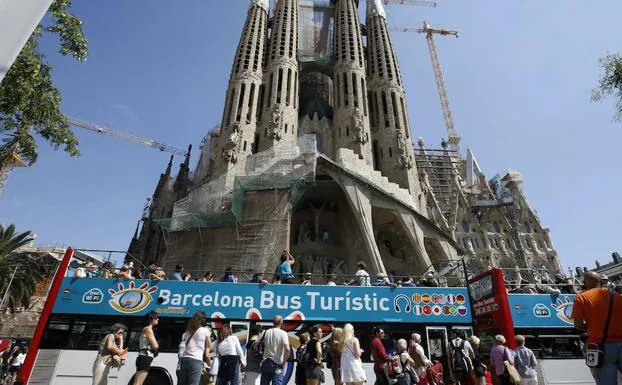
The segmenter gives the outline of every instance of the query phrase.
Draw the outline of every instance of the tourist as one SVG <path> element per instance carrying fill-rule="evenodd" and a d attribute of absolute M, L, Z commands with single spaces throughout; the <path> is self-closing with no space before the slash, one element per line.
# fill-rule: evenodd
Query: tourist
<path fill-rule="evenodd" d="M 469 379 L 471 378 L 473 370 L 472 359 L 474 356 L 473 350 L 469 342 L 463 339 L 462 332 L 458 329 L 452 329 L 452 340 L 450 341 L 451 361 L 456 383 L 460 385 L 465 385 L 470 384 Z"/>
<path fill-rule="evenodd" d="M 96 278 L 99 274 L 97 267 L 94 265 L 92 261 L 86 261 L 84 268 L 85 269 L 86 277 L 89 278 Z"/>
<path fill-rule="evenodd" d="M 204 367 L 211 368 L 212 361 L 210 355 L 211 347 L 210 330 L 207 326 L 207 315 L 202 311 L 197 311 L 187 323 L 186 331 L 182 336 L 183 351 L 180 347 L 179 358 L 178 385 L 199 385 L 199 384 Z"/>
<path fill-rule="evenodd" d="M 174 272 L 170 273 L 170 275 L 168 278 L 168 279 L 178 281 L 182 281 L 184 280 L 183 277 L 184 268 L 182 264 L 177 264 L 175 267 L 175 268 Z"/>
<path fill-rule="evenodd" d="M 616 384 L 618 371 L 622 372 L 622 362 L 619 358 L 622 351 L 622 297 L 606 288 L 601 287 L 601 278 L 597 272 L 587 271 L 583 277 L 586 290 L 575 296 L 572 314 L 575 327 L 582 331 L 586 331 L 588 336 L 587 345 L 588 349 L 601 349 L 604 354 L 604 362 L 601 367 L 591 369 L 598 385 Z"/>
<path fill-rule="evenodd" d="M 310 272 L 304 274 L 304 278 L 302 282 L 300 283 L 303 285 L 312 285 L 312 273 L 308 273 Z"/>
<path fill-rule="evenodd" d="M 230 266 L 225 269 L 225 271 L 224 275 L 221 279 L 221 282 L 236 283 L 237 283 L 238 279 L 237 278 L 234 274 L 233 272 L 233 268 Z"/>
<path fill-rule="evenodd" d="M 340 342 L 341 358 L 340 362 L 341 380 L 345 385 L 362 385 L 366 380 L 366 374 L 362 365 L 361 356 L 364 352 L 360 347 L 359 340 L 354 335 L 354 327 L 348 323 L 343 326 L 343 334 Z"/>
<path fill-rule="evenodd" d="M 259 272 L 255 273 L 254 273 L 249 283 L 254 283 L 265 284 L 268 282 L 263 279 L 263 274 Z"/>
<path fill-rule="evenodd" d="M 109 262 L 105 262 L 102 267 L 102 269 L 101 278 L 106 279 L 112 279 L 114 276 L 114 266 L 113 264 Z"/>
<path fill-rule="evenodd" d="M 514 365 L 514 358 L 512 352 L 505 346 L 506 340 L 503 335 L 496 335 L 494 339 L 494 345 L 490 352 L 490 360 L 492 375 L 496 377 L 497 381 L 495 383 L 498 385 L 511 385 L 509 374 L 506 371 L 504 362 L 507 361 L 512 365 Z"/>
<path fill-rule="evenodd" d="M 475 385 L 486 385 L 486 372 L 487 368 L 485 364 L 484 365 L 485 360 L 481 351 L 480 346 L 480 339 L 476 336 L 473 335 L 468 339 L 472 347 L 474 353 L 473 360 L 474 375 L 476 380 Z"/>
<path fill-rule="evenodd" d="M 525 347 L 525 337 L 521 335 L 516 335 L 515 339 L 517 347 L 514 351 L 514 360 L 516 369 L 521 377 L 521 385 L 537 385 L 538 383 L 536 368 L 537 362 L 535 355 L 531 349 Z"/>
<path fill-rule="evenodd" d="M 166 274 L 163 269 L 162 267 L 158 266 L 156 269 L 156 273 L 158 277 L 159 280 L 165 280 L 166 278 Z"/>
<path fill-rule="evenodd" d="M 404 287 L 416 287 L 415 283 L 412 280 L 412 278 L 407 276 L 406 278 L 405 276 L 401 283 L 401 286 Z"/>
<path fill-rule="evenodd" d="M 386 274 L 381 272 L 377 274 L 376 279 L 372 285 L 373 286 L 389 286 L 389 287 L 393 286 Z"/>
<path fill-rule="evenodd" d="M 261 385 L 282 385 L 283 373 L 290 354 L 289 338 L 286 332 L 282 328 L 284 319 L 280 316 L 273 317 L 273 327 L 265 332 L 262 338 L 264 341 L 263 361 L 261 365 Z"/>
<path fill-rule="evenodd" d="M 245 385 L 259 385 L 260 379 L 259 381 L 261 370 L 261 362 L 263 358 L 261 354 L 261 337 L 260 337 L 262 329 L 259 325 L 253 325 L 250 329 L 249 336 L 249 340 L 247 344 L 247 354 L 246 358 L 247 364 L 245 370 L 246 375 L 245 378 Z"/>
<path fill-rule="evenodd" d="M 295 259 L 287 250 L 283 250 L 283 251 L 280 257 L 280 263 L 278 267 L 278 271 L 280 278 L 281 284 L 294 284 L 294 277 L 291 266 L 295 263 Z"/>
<path fill-rule="evenodd" d="M 390 358 L 386 351 L 382 341 L 384 337 L 384 330 L 378 327 L 374 327 L 374 338 L 371 345 L 371 351 L 374 361 L 374 371 L 376 378 L 375 385 L 389 385 L 389 380 L 384 370 L 384 367 L 387 362 L 389 362 Z"/>
<path fill-rule="evenodd" d="M 326 285 L 329 286 L 335 286 L 337 285 L 336 282 L 335 283 L 337 277 L 336 274 L 332 273 L 330 274 L 329 274 L 327 278 L 327 282 Z"/>
<path fill-rule="evenodd" d="M 417 284 L 417 286 L 424 287 L 439 287 L 439 283 L 437 279 L 435 278 L 434 273 L 430 271 L 430 272 L 426 273 L 422 278 Z"/>
<path fill-rule="evenodd" d="M 214 280 L 214 276 L 212 272 L 211 271 L 207 271 L 200 280 L 200 282 L 213 282 Z"/>
<path fill-rule="evenodd" d="M 351 280 L 351 281 L 347 283 L 348 285 L 367 286 L 371 286 L 370 282 L 370 278 L 369 274 L 366 270 L 366 263 L 361 261 L 357 263 L 357 268 L 358 268 L 355 274 L 355 278 Z"/>
<path fill-rule="evenodd" d="M 246 366 L 246 359 L 243 352 L 238 338 L 232 332 L 230 324 L 226 324 L 218 331 L 218 337 L 216 346 L 214 350 L 219 359 L 219 361 L 216 385 L 240 385 L 240 369 Z"/>
<path fill-rule="evenodd" d="M 156 340 L 153 328 L 158 325 L 159 319 L 158 312 L 152 311 L 146 315 L 146 326 L 142 329 L 139 341 L 139 352 L 136 361 L 136 373 L 134 377 L 134 385 L 142 385 L 146 379 L 153 359 L 157 356 L 159 347 L 157 340 Z"/>
<path fill-rule="evenodd" d="M 132 279 L 132 277 L 130 273 L 131 272 L 129 267 L 127 265 L 123 265 L 116 277 L 118 279 Z"/>
<path fill-rule="evenodd" d="M 309 329 L 310 339 L 307 345 L 307 351 L 306 355 L 310 357 L 311 361 L 306 363 L 306 371 L 307 385 L 318 385 L 324 382 L 322 358 L 322 350 L 320 341 L 322 337 L 322 329 L 318 326 L 313 326 Z"/>
<path fill-rule="evenodd" d="M 410 340 L 408 352 L 413 360 L 414 361 L 413 368 L 418 378 L 419 377 L 424 374 L 427 367 L 431 366 L 430 360 L 426 357 L 424 349 L 421 343 L 421 335 L 417 333 L 413 333 Z"/>
<path fill-rule="evenodd" d="M 342 385 L 340 368 L 341 360 L 341 351 L 340 347 L 343 340 L 343 329 L 338 327 L 333 329 L 332 340 L 330 344 L 329 352 L 331 359 L 332 364 L 331 369 L 335 385 Z"/>
<path fill-rule="evenodd" d="M 394 270 L 390 270 L 389 273 L 388 279 L 391 284 L 396 284 L 397 282 L 396 272 Z"/>
<path fill-rule="evenodd" d="M 398 384 L 409 385 L 417 385 L 418 381 L 418 377 L 414 369 L 415 362 L 412 358 L 408 352 L 408 342 L 404 339 L 399 339 L 397 342 L 397 354 L 400 361 L 400 365 L 402 369 L 403 376 L 398 379 Z"/>
<path fill-rule="evenodd" d="M 296 364 L 295 385 L 306 385 L 306 371 L 305 367 L 306 363 L 304 362 L 305 354 L 307 348 L 307 344 L 310 339 L 310 334 L 307 332 L 303 332 L 299 337 L 300 346 L 296 352 Z"/>
<path fill-rule="evenodd" d="M 107 385 L 109 372 L 112 367 L 120 367 L 125 359 L 128 350 L 123 348 L 123 336 L 127 328 L 121 324 L 115 324 L 111 327 L 110 333 L 105 336 L 100 343 L 98 352 L 92 369 L 93 377 L 92 385 Z"/>
<path fill-rule="evenodd" d="M 23 346 L 20 348 L 16 346 L 17 348 L 15 352 L 11 357 L 10 364 L 8 370 L 9 375 L 8 382 L 11 385 L 16 383 L 19 372 L 24 362 L 27 352 L 27 347 Z"/>

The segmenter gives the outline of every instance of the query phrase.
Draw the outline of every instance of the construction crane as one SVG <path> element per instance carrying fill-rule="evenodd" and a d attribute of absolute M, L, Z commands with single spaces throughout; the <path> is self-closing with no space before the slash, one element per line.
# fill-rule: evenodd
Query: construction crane
<path fill-rule="evenodd" d="M 407 5 L 411 5 L 427 7 L 436 7 L 438 3 L 431 1 L 409 0 L 383 0 L 384 5 L 396 4 Z"/>
<path fill-rule="evenodd" d="M 147 146 L 164 152 L 168 152 L 176 155 L 185 156 L 187 151 L 162 143 L 153 140 L 147 139 L 131 134 L 111 129 L 107 127 L 84 121 L 72 118 L 68 118 L 68 121 L 71 125 L 89 130 L 96 133 L 103 134 L 122 140 L 129 141 Z"/>
<path fill-rule="evenodd" d="M 68 121 L 71 125 L 89 130 L 100 134 L 104 134 L 120 140 L 130 141 L 135 143 L 144 145 L 161 151 L 171 153 L 176 155 L 185 156 L 187 151 L 162 143 L 153 140 L 147 139 L 131 134 L 111 129 L 107 127 L 84 121 L 68 117 Z M 0 166 L 0 197 L 4 189 L 8 178 L 10 174 L 15 167 L 26 167 L 25 163 L 20 157 L 17 151 L 13 150 L 6 163 Z"/>
<path fill-rule="evenodd" d="M 461 138 L 457 135 L 448 97 L 438 53 L 434 40 L 433 35 L 438 34 L 444 36 L 453 36 L 458 37 L 458 32 L 454 30 L 431 28 L 425 20 L 422 28 L 390 28 L 395 32 L 416 32 L 426 34 L 426 37 L 433 67 L 443 114 L 448 135 L 448 143 L 452 152 L 459 158 L 463 157 L 461 156 L 459 144 Z M 397 0 L 384 0 L 387 1 L 399 1 Z"/>

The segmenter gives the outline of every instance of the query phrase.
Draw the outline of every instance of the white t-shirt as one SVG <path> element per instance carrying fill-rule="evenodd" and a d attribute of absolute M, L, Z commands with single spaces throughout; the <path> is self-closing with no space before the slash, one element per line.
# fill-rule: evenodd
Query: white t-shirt
<path fill-rule="evenodd" d="M 283 364 L 284 355 L 286 350 L 289 351 L 289 339 L 287 333 L 281 329 L 277 328 L 271 328 L 265 332 L 263 339 L 264 339 L 264 349 L 263 358 L 265 359 L 269 358 L 279 365 Z"/>
<path fill-rule="evenodd" d="M 332 281 L 329 281 L 327 284 L 327 286 L 336 286 L 336 283 Z"/>
<path fill-rule="evenodd" d="M 209 328 L 205 327 L 200 327 L 192 336 L 192 338 L 190 338 L 191 333 L 185 332 L 182 337 L 182 344 L 185 343 L 185 347 L 182 353 L 181 357 L 185 357 L 192 358 L 198 360 L 203 361 L 204 353 L 206 346 L 206 339 L 209 338 L 211 333 Z"/>
<path fill-rule="evenodd" d="M 370 281 L 370 277 L 368 273 L 363 269 L 358 269 L 355 274 L 357 282 L 359 286 L 371 286 Z"/>
<path fill-rule="evenodd" d="M 246 364 L 246 358 L 242 350 L 239 340 L 236 336 L 232 335 L 223 340 L 223 341 L 216 344 L 215 351 L 219 356 L 236 355 L 240 357 L 240 361 L 244 367 Z"/>
<path fill-rule="evenodd" d="M 464 345 L 462 350 L 465 357 L 470 360 L 471 359 L 469 358 L 474 356 L 474 352 L 469 342 L 460 338 L 454 338 L 451 343 L 453 347 L 458 348 L 462 342 L 463 341 L 464 341 Z"/>
<path fill-rule="evenodd" d="M 14 366 L 22 366 L 25 360 L 26 354 L 23 353 L 19 353 L 12 362 L 11 365 Z"/>

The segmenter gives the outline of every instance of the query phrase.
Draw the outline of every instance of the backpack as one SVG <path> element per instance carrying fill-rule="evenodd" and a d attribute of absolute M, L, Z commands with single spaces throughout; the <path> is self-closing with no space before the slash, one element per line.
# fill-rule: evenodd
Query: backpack
<path fill-rule="evenodd" d="M 471 370 L 470 360 L 464 353 L 464 347 L 466 341 L 462 340 L 459 346 L 455 346 L 452 340 L 451 344 L 452 348 L 452 366 L 455 373 L 463 375 L 468 374 Z"/>
<path fill-rule="evenodd" d="M 399 356 L 392 356 L 389 360 L 386 365 L 387 369 L 387 376 L 392 379 L 396 379 L 402 376 L 403 376 L 401 361 Z"/>
<path fill-rule="evenodd" d="M 256 341 L 252 343 L 250 347 L 250 351 L 257 359 L 262 360 L 265 346 L 265 341 L 264 343 L 265 336 L 265 332 L 264 332 L 259 340 Z"/>
<path fill-rule="evenodd" d="M 306 348 L 303 352 L 300 362 L 303 368 L 307 369 L 311 369 L 316 365 L 315 358 L 312 354 L 309 343 L 311 342 L 311 341 L 307 343 Z"/>

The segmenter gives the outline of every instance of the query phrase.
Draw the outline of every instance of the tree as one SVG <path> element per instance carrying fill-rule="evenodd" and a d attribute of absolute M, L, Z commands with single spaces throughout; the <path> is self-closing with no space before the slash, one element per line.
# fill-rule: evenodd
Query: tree
<path fill-rule="evenodd" d="M 591 99 L 596 102 L 601 101 L 607 97 L 614 97 L 616 101 L 614 121 L 622 121 L 622 55 L 618 54 L 611 54 L 599 59 L 599 61 L 601 66 L 602 74 L 597 87 L 592 90 L 592 95 Z"/>
<path fill-rule="evenodd" d="M 71 156 L 79 156 L 78 140 L 71 130 L 67 119 L 61 111 L 61 96 L 59 90 L 54 87 L 51 74 L 52 69 L 39 49 L 39 39 L 45 32 L 57 35 L 60 43 L 59 52 L 65 56 L 70 55 L 81 62 L 87 58 L 88 44 L 83 34 L 81 20 L 68 12 L 71 7 L 71 0 L 55 0 L 50 7 L 44 20 L 50 20 L 50 25 L 39 24 L 14 62 L 0 85 L 0 169 L 16 154 L 28 165 L 32 165 L 37 159 L 37 144 L 33 134 L 37 134 L 57 149 L 62 146 Z"/>
<path fill-rule="evenodd" d="M 4 300 L 3 304 L 14 310 L 18 307 L 28 307 L 31 299 L 35 292 L 39 281 L 51 272 L 51 267 L 40 264 L 40 260 L 34 255 L 23 253 L 16 253 L 17 249 L 31 242 L 33 239 L 30 231 L 17 234 L 15 230 L 15 226 L 12 224 L 5 228 L 0 225 L 0 292 L 3 296 L 8 287 L 9 289 L 7 296 Z M 11 282 L 14 271 L 15 275 Z"/>

